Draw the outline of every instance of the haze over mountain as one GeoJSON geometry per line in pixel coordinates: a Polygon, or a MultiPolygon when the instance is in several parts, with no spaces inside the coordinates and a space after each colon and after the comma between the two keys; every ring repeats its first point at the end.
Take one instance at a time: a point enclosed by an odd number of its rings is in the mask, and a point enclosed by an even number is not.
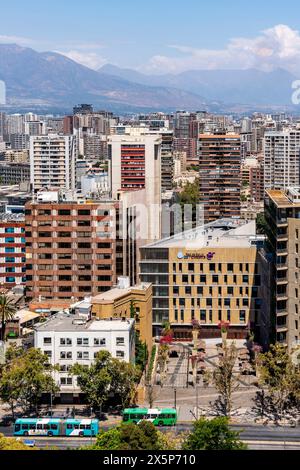
{"type": "Polygon", "coordinates": [[[111,64],[107,64],[98,71],[103,74],[107,73],[114,76],[146,85],[173,87],[204,96],[207,101],[216,100],[229,104],[236,103],[252,105],[292,105],[291,98],[293,92],[292,87],[292,83],[297,78],[287,71],[279,68],[269,72],[264,72],[256,69],[240,70],[194,70],[183,72],[179,74],[148,75],[129,69],[122,69],[111,64]]]}
{"type": "Polygon", "coordinates": [[[267,73],[255,69],[245,70],[198,70],[185,72],[175,75],[146,75],[130,69],[122,69],[108,64],[97,71],[86,67],[56,52],[37,52],[33,49],[12,44],[6,45],[0,43],[0,79],[6,83],[7,91],[7,109],[12,110],[61,111],[70,112],[74,104],[85,102],[93,104],[96,109],[103,108],[117,112],[145,112],[153,110],[174,111],[179,109],[194,110],[206,110],[214,112],[239,112],[265,108],[273,110],[277,106],[291,106],[292,82],[296,79],[290,73],[282,69],[267,73]]]}
{"type": "Polygon", "coordinates": [[[180,108],[189,109],[202,108],[205,104],[205,100],[198,95],[169,87],[153,86],[134,83],[122,78],[92,70],[60,54],[53,52],[40,53],[29,48],[21,47],[17,45],[0,45],[0,79],[6,83],[8,105],[13,106],[27,107],[37,106],[53,108],[71,108],[74,104],[84,102],[92,103],[97,107],[104,107],[112,109],[126,109],[130,110],[147,109],[173,109],[180,108]]]}

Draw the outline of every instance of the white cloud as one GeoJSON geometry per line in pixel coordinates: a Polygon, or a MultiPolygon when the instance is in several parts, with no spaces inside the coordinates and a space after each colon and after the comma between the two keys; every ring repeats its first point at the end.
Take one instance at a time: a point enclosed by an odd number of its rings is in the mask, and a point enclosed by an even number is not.
{"type": "Polygon", "coordinates": [[[108,62],[107,59],[104,58],[97,53],[92,51],[88,52],[88,51],[84,52],[84,48],[80,50],[71,50],[67,52],[60,51],[56,51],[58,52],[63,55],[64,55],[69,58],[80,64],[95,70],[97,70],[108,62]]]}
{"type": "Polygon", "coordinates": [[[17,44],[23,46],[33,46],[35,43],[36,42],[32,39],[23,37],[15,36],[4,35],[0,35],[0,43],[3,44],[17,44]]]}
{"type": "Polygon", "coordinates": [[[215,50],[209,49],[199,49],[178,45],[171,45],[170,48],[177,50],[181,55],[177,57],[170,57],[163,55],[157,55],[151,58],[149,62],[140,69],[152,73],[163,73],[168,72],[179,73],[186,70],[199,69],[241,69],[256,68],[267,71],[280,67],[288,70],[293,73],[300,74],[300,36],[299,31],[294,30],[286,25],[280,24],[263,31],[260,36],[251,39],[243,38],[232,38],[224,49],[215,50]]]}

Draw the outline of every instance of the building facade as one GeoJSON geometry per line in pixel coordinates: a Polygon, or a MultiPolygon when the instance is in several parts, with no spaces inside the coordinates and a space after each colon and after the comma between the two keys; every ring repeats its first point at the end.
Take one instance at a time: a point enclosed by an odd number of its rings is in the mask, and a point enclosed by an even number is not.
{"type": "Polygon", "coordinates": [[[26,280],[26,260],[25,223],[25,219],[23,214],[18,215],[12,214],[1,214],[0,219],[0,283],[4,288],[9,289],[21,285],[25,286],[26,280]]]}
{"type": "Polygon", "coordinates": [[[152,345],[152,285],[148,283],[141,284],[131,287],[129,282],[125,282],[121,279],[117,288],[111,290],[96,296],[91,299],[93,317],[102,319],[117,318],[130,318],[133,314],[135,318],[135,327],[140,337],[141,341],[146,342],[149,353],[151,353],[152,345]]]}
{"type": "Polygon", "coordinates": [[[62,136],[53,134],[53,135],[30,137],[30,154],[31,176],[32,191],[36,192],[45,188],[52,189],[56,188],[58,189],[75,190],[76,186],[76,161],[77,155],[76,144],[76,140],[74,136],[62,136]]]}
{"type": "Polygon", "coordinates": [[[116,256],[116,215],[116,205],[112,202],[99,202],[89,203],[85,201],[79,202],[58,201],[60,202],[33,202],[27,203],[25,212],[26,222],[27,289],[27,296],[32,299],[36,299],[40,297],[44,300],[51,299],[82,299],[87,295],[96,295],[100,292],[110,289],[116,282],[115,260],[116,256]]]}
{"type": "Polygon", "coordinates": [[[268,237],[273,255],[272,268],[273,266],[271,291],[272,293],[272,303],[271,301],[273,336],[274,340],[285,345],[291,350],[296,346],[300,344],[300,287],[299,283],[300,275],[300,262],[299,257],[300,235],[300,187],[295,188],[291,188],[286,191],[280,190],[270,190],[266,192],[265,205],[265,213],[268,229],[268,237]]]}
{"type": "Polygon", "coordinates": [[[236,135],[204,134],[199,135],[199,163],[200,171],[199,175],[200,179],[200,201],[204,206],[204,218],[206,223],[212,222],[221,218],[239,217],[241,206],[241,147],[240,136],[236,135]]]}
{"type": "Polygon", "coordinates": [[[153,283],[153,317],[154,333],[158,333],[164,321],[170,322],[176,338],[180,340],[190,340],[192,336],[192,323],[195,319],[201,324],[200,335],[204,338],[220,337],[219,322],[230,322],[229,337],[241,339],[246,337],[250,330],[255,332],[260,341],[267,345],[269,338],[260,338],[262,332],[267,326],[263,324],[268,322],[268,298],[266,298],[265,288],[268,284],[268,273],[263,270],[265,255],[261,248],[264,242],[264,237],[256,237],[255,221],[249,222],[233,219],[224,219],[187,232],[183,239],[182,234],[142,248],[141,253],[141,281],[153,283]]]}
{"type": "Polygon", "coordinates": [[[77,378],[69,373],[71,367],[77,363],[86,366],[90,366],[94,361],[98,353],[102,351],[108,351],[113,357],[126,362],[134,364],[135,356],[135,347],[134,320],[130,319],[123,320],[87,320],[77,316],[58,313],[46,322],[35,326],[34,341],[34,346],[39,349],[47,355],[51,364],[59,366],[59,371],[53,373],[55,381],[60,389],[60,401],[71,399],[74,401],[80,400],[81,391],[77,383],[77,378]]]}
{"type": "Polygon", "coordinates": [[[300,175],[299,171],[300,163],[300,130],[288,130],[290,129],[280,132],[266,132],[264,139],[264,184],[265,190],[273,189],[278,190],[284,190],[290,187],[299,186],[300,182],[300,175]]]}

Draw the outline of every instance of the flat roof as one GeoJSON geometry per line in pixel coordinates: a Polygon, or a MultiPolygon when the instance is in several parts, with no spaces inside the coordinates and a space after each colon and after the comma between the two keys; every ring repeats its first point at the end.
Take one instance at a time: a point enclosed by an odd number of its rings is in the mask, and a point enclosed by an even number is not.
{"type": "Polygon", "coordinates": [[[87,321],[79,316],[64,313],[60,312],[49,319],[44,323],[39,324],[34,327],[35,330],[41,332],[86,332],[101,331],[106,332],[114,330],[115,331],[130,331],[135,322],[135,319],[127,319],[123,321],[119,319],[106,320],[98,319],[87,321]]]}
{"type": "Polygon", "coordinates": [[[134,291],[141,290],[139,291],[144,292],[147,290],[151,287],[151,283],[141,283],[141,284],[131,287],[123,289],[117,287],[93,297],[91,303],[94,304],[105,302],[110,302],[118,299],[124,296],[124,295],[132,293],[134,291]]]}
{"type": "Polygon", "coordinates": [[[263,240],[265,238],[256,235],[256,220],[247,221],[243,219],[232,219],[221,219],[211,223],[203,225],[192,230],[181,233],[174,236],[143,247],[144,248],[175,248],[198,249],[207,247],[220,248],[240,248],[251,247],[255,241],[263,240]]]}
{"type": "Polygon", "coordinates": [[[288,188],[286,191],[282,190],[267,190],[266,192],[268,196],[272,199],[275,204],[279,207],[285,208],[286,207],[300,207],[300,187],[291,187],[293,188],[288,188]]]}

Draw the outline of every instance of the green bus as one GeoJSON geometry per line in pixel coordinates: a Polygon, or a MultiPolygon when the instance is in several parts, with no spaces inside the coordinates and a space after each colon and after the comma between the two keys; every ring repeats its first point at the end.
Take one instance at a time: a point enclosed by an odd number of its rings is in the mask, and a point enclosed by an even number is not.
{"type": "Polygon", "coordinates": [[[177,421],[177,411],[174,409],[160,409],[134,408],[130,408],[123,411],[123,423],[130,423],[137,424],[143,421],[147,421],[152,422],[156,426],[175,426],[177,421]]]}

